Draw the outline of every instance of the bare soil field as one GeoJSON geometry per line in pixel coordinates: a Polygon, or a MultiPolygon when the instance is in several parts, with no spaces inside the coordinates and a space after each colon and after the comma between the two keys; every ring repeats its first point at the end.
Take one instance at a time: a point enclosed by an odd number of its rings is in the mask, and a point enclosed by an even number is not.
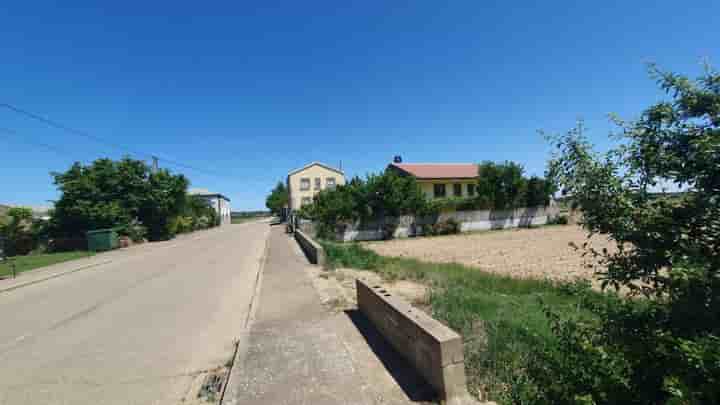
{"type": "Polygon", "coordinates": [[[580,278],[594,280],[594,271],[584,265],[590,259],[590,255],[583,257],[581,251],[572,247],[571,242],[581,247],[586,241],[597,250],[604,248],[614,251],[614,243],[603,237],[596,236],[588,241],[586,231],[575,225],[551,226],[528,229],[512,229],[446,236],[410,238],[379,242],[365,242],[364,246],[384,256],[409,257],[428,262],[446,263],[452,262],[474,267],[490,272],[521,278],[550,279],[568,281],[580,278]]]}

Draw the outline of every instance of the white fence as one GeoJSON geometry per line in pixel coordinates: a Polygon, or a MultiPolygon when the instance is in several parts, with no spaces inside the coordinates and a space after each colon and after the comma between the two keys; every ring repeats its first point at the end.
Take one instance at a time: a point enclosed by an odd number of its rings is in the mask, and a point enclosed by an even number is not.
{"type": "MultiPolygon", "coordinates": [[[[422,235],[423,225],[428,225],[453,219],[459,223],[461,232],[522,227],[545,224],[551,219],[559,215],[559,209],[554,205],[546,207],[531,207],[508,210],[488,210],[445,212],[433,217],[426,217],[404,216],[397,218],[385,218],[381,220],[369,221],[359,221],[355,223],[338,226],[335,239],[345,241],[367,241],[384,239],[387,231],[392,230],[394,238],[400,238],[418,236],[422,235]]],[[[302,222],[298,225],[306,232],[314,235],[314,224],[307,222],[302,222]]]]}

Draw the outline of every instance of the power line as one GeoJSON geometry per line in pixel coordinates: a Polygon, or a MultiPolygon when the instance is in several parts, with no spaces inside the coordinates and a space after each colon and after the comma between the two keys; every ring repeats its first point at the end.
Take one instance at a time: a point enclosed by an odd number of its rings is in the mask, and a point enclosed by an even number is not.
{"type": "MultiPolygon", "coordinates": [[[[30,118],[43,123],[57,129],[65,131],[73,134],[91,139],[95,141],[123,151],[126,153],[143,156],[152,160],[158,157],[152,154],[133,151],[123,146],[106,140],[100,137],[94,135],[86,131],[81,130],[65,125],[59,122],[7,103],[0,103],[0,106],[20,115],[30,118]]],[[[227,175],[209,170],[196,167],[170,159],[162,158],[163,161],[171,165],[210,175],[224,177],[227,175]]]]}
{"type": "MultiPolygon", "coordinates": [[[[60,148],[41,142],[29,140],[27,137],[25,137],[17,131],[7,128],[0,127],[0,132],[7,134],[15,135],[17,139],[27,144],[40,147],[66,157],[68,156],[69,152],[60,148]]],[[[8,135],[6,138],[10,138],[8,135]]]]}

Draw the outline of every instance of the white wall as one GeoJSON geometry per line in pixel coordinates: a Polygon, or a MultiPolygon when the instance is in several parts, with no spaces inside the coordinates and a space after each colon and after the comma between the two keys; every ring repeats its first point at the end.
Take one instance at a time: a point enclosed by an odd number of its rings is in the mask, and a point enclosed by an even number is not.
{"type": "MultiPolygon", "coordinates": [[[[447,220],[452,218],[460,223],[461,232],[522,227],[533,225],[545,225],[549,219],[556,217],[560,213],[556,205],[547,207],[538,207],[520,208],[512,210],[495,211],[485,210],[448,212],[442,213],[435,218],[416,218],[412,216],[386,219],[385,223],[396,223],[397,227],[394,232],[394,238],[401,238],[422,235],[422,224],[430,224],[447,220]]],[[[342,235],[337,235],[339,240],[352,241],[379,240],[383,239],[383,221],[374,221],[376,222],[362,224],[358,223],[347,226],[342,235]]]]}

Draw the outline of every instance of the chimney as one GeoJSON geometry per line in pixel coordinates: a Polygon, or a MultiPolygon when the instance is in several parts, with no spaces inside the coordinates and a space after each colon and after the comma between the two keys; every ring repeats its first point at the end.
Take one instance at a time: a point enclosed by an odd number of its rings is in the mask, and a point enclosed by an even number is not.
{"type": "Polygon", "coordinates": [[[395,155],[393,159],[393,163],[402,163],[402,157],[399,155],[395,155]]]}

